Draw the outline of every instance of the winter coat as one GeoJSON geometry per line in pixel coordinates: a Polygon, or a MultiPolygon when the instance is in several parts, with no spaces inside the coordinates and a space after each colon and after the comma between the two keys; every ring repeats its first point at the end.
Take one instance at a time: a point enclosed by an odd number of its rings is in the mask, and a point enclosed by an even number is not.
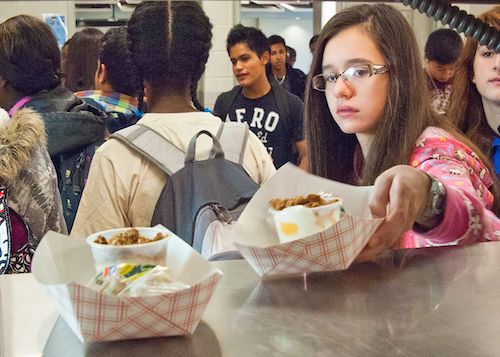
{"type": "Polygon", "coordinates": [[[50,230],[67,234],[57,182],[57,176],[46,148],[46,137],[44,125],[40,115],[28,109],[23,109],[16,112],[10,120],[5,113],[0,120],[0,186],[8,187],[8,205],[23,217],[31,231],[33,240],[31,244],[34,249],[45,233],[50,230]]]}

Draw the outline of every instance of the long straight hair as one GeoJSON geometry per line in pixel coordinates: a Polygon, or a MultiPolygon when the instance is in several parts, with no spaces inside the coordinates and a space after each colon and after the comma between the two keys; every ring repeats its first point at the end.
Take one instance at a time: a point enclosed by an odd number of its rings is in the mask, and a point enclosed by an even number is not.
{"type": "Polygon", "coordinates": [[[86,28],[73,35],[69,42],[64,62],[65,79],[64,86],[74,92],[93,89],[95,88],[94,80],[98,62],[99,50],[104,33],[96,28],[86,28]]]}
{"type": "MultiPolygon", "coordinates": [[[[308,77],[305,98],[305,128],[309,159],[309,170],[314,174],[339,181],[353,184],[372,185],[380,174],[391,167],[402,164],[408,164],[419,137],[427,127],[432,126],[443,128],[478,154],[484,165],[492,172],[488,159],[476,146],[440,115],[434,112],[431,106],[417,43],[413,31],[404,17],[393,7],[383,4],[355,6],[344,10],[335,15],[324,27],[319,35],[316,50],[308,77]],[[387,94],[387,104],[378,123],[370,151],[362,164],[361,175],[357,175],[356,161],[359,144],[355,135],[343,133],[335,121],[328,107],[324,93],[312,89],[312,77],[322,72],[322,64],[325,47],[329,40],[344,30],[355,26],[361,26],[372,39],[382,55],[390,70],[386,74],[390,76],[387,94]]],[[[500,200],[495,199],[493,210],[498,216],[500,210],[500,200]]],[[[495,182],[489,189],[496,198],[499,190],[495,182]]]]}
{"type": "Polygon", "coordinates": [[[382,172],[393,166],[400,164],[408,164],[417,139],[427,127],[437,125],[439,119],[431,109],[418,47],[413,31],[404,17],[393,7],[382,4],[375,5],[361,5],[346,9],[335,15],[324,27],[319,36],[316,52],[309,75],[306,96],[306,136],[308,140],[311,170],[315,174],[344,182],[371,185],[382,172]],[[375,43],[389,69],[389,81],[386,106],[378,123],[371,149],[362,165],[361,175],[356,175],[353,159],[358,143],[355,134],[344,134],[335,122],[329,110],[324,93],[311,89],[311,77],[321,72],[322,64],[325,47],[329,40],[344,30],[359,25],[375,43]]]}
{"type": "MultiPolygon", "coordinates": [[[[468,38],[458,62],[457,70],[455,75],[448,114],[449,120],[456,126],[489,157],[491,154],[491,145],[494,134],[493,130],[489,126],[486,119],[481,96],[476,87],[472,81],[474,73],[473,68],[475,55],[478,48],[478,41],[468,38]]],[[[500,30],[500,6],[495,6],[494,8],[480,16],[479,19],[500,30]]]]}

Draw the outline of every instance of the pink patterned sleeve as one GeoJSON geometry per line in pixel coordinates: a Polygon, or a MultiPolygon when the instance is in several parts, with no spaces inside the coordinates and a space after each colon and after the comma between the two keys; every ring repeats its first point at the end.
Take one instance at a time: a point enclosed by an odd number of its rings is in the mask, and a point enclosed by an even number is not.
{"type": "Polygon", "coordinates": [[[424,233],[420,232],[414,232],[416,237],[426,245],[451,245],[456,244],[463,245],[479,241],[494,240],[500,240],[500,219],[489,209],[493,202],[493,196],[488,189],[492,182],[488,172],[475,153],[466,146],[450,137],[440,136],[427,138],[418,144],[413,156],[411,165],[433,176],[443,183],[447,191],[443,219],[440,225],[431,230],[424,233]]]}

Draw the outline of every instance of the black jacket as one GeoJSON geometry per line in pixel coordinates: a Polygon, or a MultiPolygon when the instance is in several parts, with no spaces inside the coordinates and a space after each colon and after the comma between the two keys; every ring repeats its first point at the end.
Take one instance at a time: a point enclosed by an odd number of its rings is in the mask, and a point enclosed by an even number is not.
{"type": "Polygon", "coordinates": [[[82,149],[92,144],[103,141],[106,135],[106,121],[108,117],[106,113],[90,105],[81,99],[77,98],[72,92],[62,86],[49,91],[43,91],[32,97],[24,106],[30,108],[40,113],[44,121],[48,140],[48,151],[59,175],[59,157],[64,154],[68,154],[82,149]]]}
{"type": "MultiPolygon", "coordinates": [[[[293,68],[287,64],[286,67],[286,76],[290,81],[290,92],[298,96],[302,100],[304,100],[304,94],[307,76],[306,74],[299,69],[293,68]]],[[[266,73],[268,78],[272,83],[271,78],[273,78],[272,70],[270,64],[267,64],[266,69],[266,73]]]]}
{"type": "Polygon", "coordinates": [[[103,139],[106,134],[106,126],[107,114],[78,98],[70,91],[62,87],[58,87],[50,91],[43,91],[31,98],[24,106],[31,108],[41,114],[44,121],[48,138],[48,150],[51,157],[66,152],[75,150],[89,145],[103,139]]]}

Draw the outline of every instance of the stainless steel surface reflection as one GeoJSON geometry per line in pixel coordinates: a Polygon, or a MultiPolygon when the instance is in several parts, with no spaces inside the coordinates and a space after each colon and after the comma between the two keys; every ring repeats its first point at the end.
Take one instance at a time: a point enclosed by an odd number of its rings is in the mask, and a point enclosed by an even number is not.
{"type": "Polygon", "coordinates": [[[127,353],[127,356],[161,354],[192,356],[418,356],[426,355],[453,356],[492,356],[500,354],[500,341],[497,337],[500,317],[500,286],[498,277],[500,272],[500,243],[483,243],[467,248],[444,248],[398,251],[379,262],[354,266],[343,272],[308,274],[305,281],[303,276],[298,276],[261,281],[245,261],[231,261],[215,263],[225,274],[204,315],[203,320],[193,336],[185,337],[114,342],[102,344],[82,345],[75,337],[70,341],[72,333],[63,322],[59,321],[47,343],[44,355],[62,355],[63,351],[75,351],[70,355],[109,356],[127,353]]]}

